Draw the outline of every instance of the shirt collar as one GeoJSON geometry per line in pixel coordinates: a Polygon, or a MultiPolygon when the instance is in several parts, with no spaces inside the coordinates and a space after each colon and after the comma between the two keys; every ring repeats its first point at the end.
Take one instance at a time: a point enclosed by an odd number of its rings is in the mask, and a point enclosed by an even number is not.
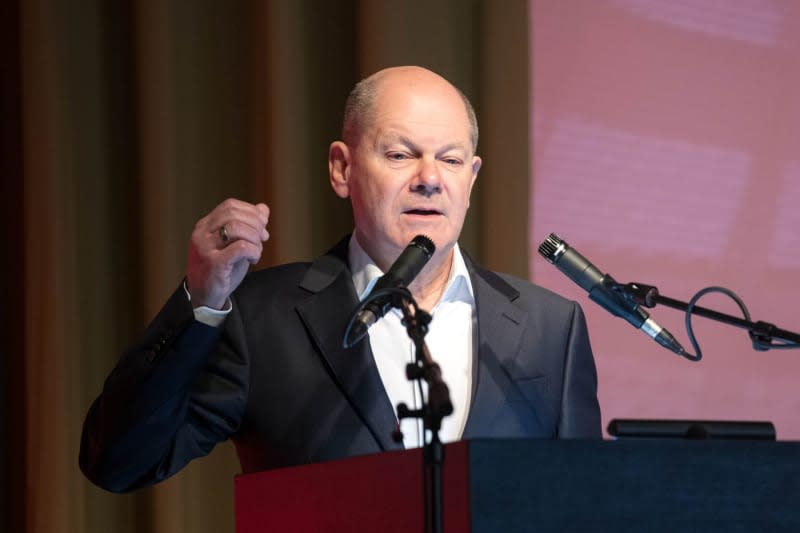
{"type": "MultiPolygon", "coordinates": [[[[360,301],[364,300],[378,280],[384,273],[373,261],[359,243],[354,231],[349,241],[348,258],[351,269],[353,282],[360,301]]],[[[450,272],[447,283],[440,302],[449,302],[461,300],[474,305],[474,295],[469,273],[457,242],[453,247],[454,254],[450,272]]]]}

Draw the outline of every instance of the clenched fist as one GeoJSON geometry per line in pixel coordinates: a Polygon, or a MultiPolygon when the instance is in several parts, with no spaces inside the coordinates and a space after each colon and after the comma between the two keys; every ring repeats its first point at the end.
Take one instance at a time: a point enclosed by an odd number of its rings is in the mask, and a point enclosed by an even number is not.
{"type": "Polygon", "coordinates": [[[266,204],[260,203],[255,205],[235,199],[226,199],[206,216],[197,222],[192,233],[188,254],[187,281],[193,307],[206,306],[216,309],[222,309],[228,297],[242,281],[250,265],[259,261],[263,248],[263,244],[269,237],[266,227],[269,217],[269,209],[266,204]]]}

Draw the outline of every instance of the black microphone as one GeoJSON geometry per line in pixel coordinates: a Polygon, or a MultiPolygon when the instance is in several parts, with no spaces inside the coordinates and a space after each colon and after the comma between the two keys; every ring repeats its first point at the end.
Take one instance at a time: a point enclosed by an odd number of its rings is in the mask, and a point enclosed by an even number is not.
{"type": "Polygon", "coordinates": [[[619,285],[610,274],[604,274],[578,252],[570,247],[555,234],[551,233],[538,249],[539,253],[568,277],[589,293],[590,298],[612,314],[626,320],[635,327],[645,333],[662,346],[684,357],[688,353],[673,336],[649,317],[649,314],[636,303],[627,299],[621,292],[614,290],[619,285]]]}
{"type": "Polygon", "coordinates": [[[350,322],[346,331],[343,343],[344,348],[348,348],[356,344],[366,335],[367,331],[392,305],[392,294],[377,295],[380,290],[405,287],[409,285],[431,258],[435,251],[435,245],[429,238],[423,235],[416,235],[390,268],[375,284],[363,307],[350,322]]]}

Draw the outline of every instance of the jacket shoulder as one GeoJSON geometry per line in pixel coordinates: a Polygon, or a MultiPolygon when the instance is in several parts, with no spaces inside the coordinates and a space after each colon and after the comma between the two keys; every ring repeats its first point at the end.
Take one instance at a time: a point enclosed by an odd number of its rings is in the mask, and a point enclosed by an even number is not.
{"type": "Polygon", "coordinates": [[[544,302],[550,305],[561,307],[572,307],[578,303],[568,299],[548,289],[524,279],[510,275],[501,273],[497,273],[498,276],[518,291],[521,299],[535,299],[541,302],[544,302]]]}
{"type": "Polygon", "coordinates": [[[550,290],[524,279],[509,274],[485,270],[478,268],[477,273],[495,289],[504,294],[517,306],[525,310],[538,309],[545,310],[549,313],[558,315],[574,313],[576,308],[580,309],[580,305],[576,302],[568,299],[550,290]]]}
{"type": "Polygon", "coordinates": [[[300,287],[302,281],[311,266],[309,262],[299,262],[295,263],[289,263],[262,269],[248,273],[240,285],[232,294],[232,299],[241,304],[262,304],[268,300],[286,298],[293,294],[298,295],[304,293],[300,287]]]}

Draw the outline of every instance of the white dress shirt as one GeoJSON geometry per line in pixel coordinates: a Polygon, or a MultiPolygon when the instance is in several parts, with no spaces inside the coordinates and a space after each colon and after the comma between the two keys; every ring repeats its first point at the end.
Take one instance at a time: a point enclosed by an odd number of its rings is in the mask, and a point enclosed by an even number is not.
{"type": "MultiPolygon", "coordinates": [[[[440,432],[440,438],[444,443],[455,441],[461,438],[467,418],[471,394],[473,352],[476,316],[474,295],[468,272],[457,243],[454,248],[454,256],[446,287],[440,300],[429,313],[433,316],[425,340],[433,360],[440,365],[443,379],[449,388],[454,411],[452,415],[444,418],[440,432]]],[[[396,408],[399,403],[406,403],[412,410],[421,407],[419,387],[407,379],[405,369],[407,364],[415,359],[414,346],[401,322],[402,312],[394,308],[369,329],[369,340],[378,370],[392,405],[396,408]]],[[[366,253],[353,233],[349,245],[349,259],[356,291],[362,302],[383,273],[366,253]]],[[[411,419],[401,421],[400,428],[404,436],[404,445],[409,448],[422,446],[425,442],[422,422],[411,419]]],[[[427,394],[427,385],[423,382],[423,394],[427,394]]]]}

